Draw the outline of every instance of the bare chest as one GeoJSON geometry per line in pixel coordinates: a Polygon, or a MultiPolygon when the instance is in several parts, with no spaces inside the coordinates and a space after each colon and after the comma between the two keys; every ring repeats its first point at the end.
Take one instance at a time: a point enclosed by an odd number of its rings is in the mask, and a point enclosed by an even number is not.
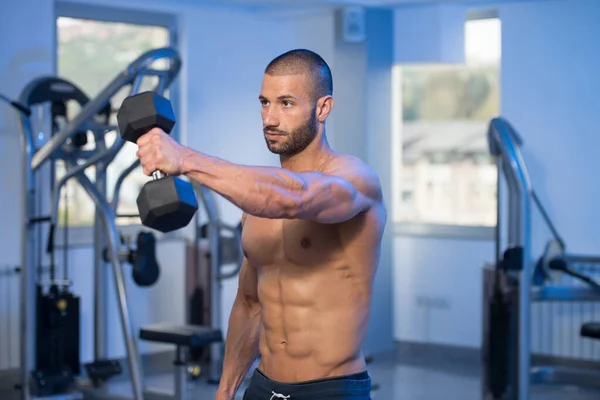
{"type": "Polygon", "coordinates": [[[277,264],[291,263],[297,265],[313,265],[322,263],[335,258],[340,252],[338,229],[335,225],[325,225],[303,220],[278,220],[264,219],[247,216],[242,234],[242,245],[246,257],[254,266],[258,267],[277,264]]]}

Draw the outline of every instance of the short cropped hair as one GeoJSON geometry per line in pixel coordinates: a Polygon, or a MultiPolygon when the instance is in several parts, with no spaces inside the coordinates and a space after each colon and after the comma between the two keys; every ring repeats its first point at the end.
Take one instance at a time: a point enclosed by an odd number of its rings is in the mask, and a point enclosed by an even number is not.
{"type": "Polygon", "coordinates": [[[295,49],[282,54],[271,61],[265,69],[265,73],[274,76],[280,75],[307,74],[313,83],[313,94],[316,99],[324,96],[333,94],[333,83],[332,74],[329,66],[321,56],[311,50],[303,49],[295,49]]]}

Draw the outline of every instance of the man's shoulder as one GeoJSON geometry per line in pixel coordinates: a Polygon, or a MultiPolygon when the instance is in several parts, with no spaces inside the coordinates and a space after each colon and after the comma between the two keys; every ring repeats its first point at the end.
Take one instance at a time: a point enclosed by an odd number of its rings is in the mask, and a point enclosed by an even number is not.
{"type": "Polygon", "coordinates": [[[338,176],[350,182],[362,193],[374,199],[378,200],[382,198],[381,185],[379,178],[375,171],[364,161],[358,157],[346,154],[337,154],[328,159],[323,166],[323,173],[338,176]]]}
{"type": "Polygon", "coordinates": [[[323,171],[324,173],[336,171],[346,172],[354,174],[362,174],[372,176],[377,176],[373,169],[364,161],[360,158],[349,154],[334,154],[326,160],[323,166],[323,171]]]}

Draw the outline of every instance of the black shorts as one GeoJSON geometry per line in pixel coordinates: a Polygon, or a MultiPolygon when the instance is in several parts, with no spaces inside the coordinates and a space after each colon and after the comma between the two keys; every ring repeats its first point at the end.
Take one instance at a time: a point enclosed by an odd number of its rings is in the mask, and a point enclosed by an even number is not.
{"type": "Polygon", "coordinates": [[[350,375],[306,381],[294,383],[284,383],[271,380],[257,368],[254,372],[251,378],[250,383],[243,396],[243,400],[339,400],[370,400],[371,384],[371,379],[367,371],[350,375]]]}

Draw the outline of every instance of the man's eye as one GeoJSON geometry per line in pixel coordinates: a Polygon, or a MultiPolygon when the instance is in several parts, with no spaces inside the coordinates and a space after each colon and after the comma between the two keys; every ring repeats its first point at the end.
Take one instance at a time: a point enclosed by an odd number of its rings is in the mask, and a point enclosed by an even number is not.
{"type": "Polygon", "coordinates": [[[264,100],[261,100],[261,104],[264,106],[267,106],[268,105],[268,101],[264,100]]]}
{"type": "Polygon", "coordinates": [[[283,101],[283,105],[286,107],[290,107],[292,106],[292,102],[288,101],[283,101]]]}

